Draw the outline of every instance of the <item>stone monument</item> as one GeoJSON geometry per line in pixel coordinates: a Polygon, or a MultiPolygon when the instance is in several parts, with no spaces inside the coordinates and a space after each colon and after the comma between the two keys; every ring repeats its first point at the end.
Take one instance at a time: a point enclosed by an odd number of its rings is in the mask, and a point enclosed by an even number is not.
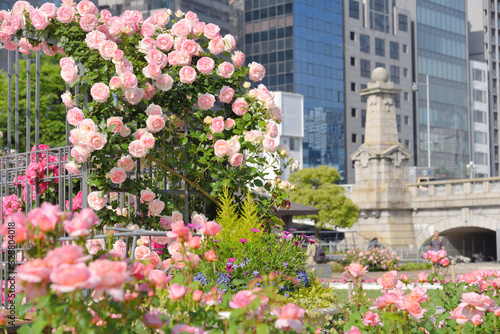
{"type": "Polygon", "coordinates": [[[410,204],[411,198],[406,186],[411,155],[398,141],[394,96],[400,93],[401,89],[395,88],[393,82],[388,81],[388,72],[381,67],[374,69],[371,75],[372,82],[368,83],[367,88],[359,92],[363,96],[367,96],[367,108],[365,134],[365,141],[350,157],[354,161],[355,175],[355,184],[353,192],[348,195],[359,207],[360,211],[358,222],[354,224],[351,230],[358,232],[354,234],[357,243],[364,243],[376,237],[379,242],[395,246],[406,246],[411,245],[415,242],[410,204]]]}

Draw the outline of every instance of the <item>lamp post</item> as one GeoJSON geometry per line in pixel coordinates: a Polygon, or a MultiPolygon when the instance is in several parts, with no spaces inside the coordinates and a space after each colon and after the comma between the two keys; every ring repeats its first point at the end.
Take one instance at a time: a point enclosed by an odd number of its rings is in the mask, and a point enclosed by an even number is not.
{"type": "Polygon", "coordinates": [[[469,178],[472,179],[476,168],[476,164],[473,163],[473,161],[470,161],[466,166],[467,169],[469,174],[469,178]]]}
{"type": "MultiPolygon", "coordinates": [[[[431,153],[430,126],[430,109],[429,88],[429,77],[430,76],[426,75],[426,95],[427,117],[427,143],[428,163],[428,167],[431,167],[431,153]]],[[[418,85],[425,85],[421,83],[413,83],[412,86],[412,91],[417,92],[418,92],[418,85]]]]}

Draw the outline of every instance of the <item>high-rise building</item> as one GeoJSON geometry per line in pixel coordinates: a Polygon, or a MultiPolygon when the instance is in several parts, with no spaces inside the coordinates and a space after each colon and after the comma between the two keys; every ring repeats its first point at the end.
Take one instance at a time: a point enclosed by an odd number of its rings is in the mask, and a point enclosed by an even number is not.
{"type": "MultiPolygon", "coordinates": [[[[499,157],[498,120],[500,109],[498,102],[498,98],[500,89],[498,80],[499,62],[498,55],[500,52],[500,23],[498,17],[500,10],[500,1],[496,0],[482,1],[468,0],[468,7],[469,29],[469,56],[471,60],[477,61],[485,64],[487,69],[486,76],[489,92],[486,101],[489,101],[486,122],[489,132],[489,155],[487,158],[490,164],[490,176],[496,176],[500,175],[499,166],[500,161],[499,157]]],[[[483,110],[479,110],[471,109],[473,115],[478,115],[475,121],[482,120],[483,110]]],[[[474,101],[483,97],[473,95],[473,103],[484,106],[483,101],[474,101]]]]}
{"type": "MultiPolygon", "coordinates": [[[[411,14],[413,65],[413,80],[418,86],[418,92],[415,93],[414,108],[415,153],[418,166],[434,166],[437,174],[458,178],[466,176],[466,165],[471,159],[470,140],[471,126],[469,110],[469,104],[468,68],[469,64],[468,49],[467,6],[466,0],[421,0],[417,1],[397,0],[396,6],[408,10],[411,14]],[[429,96],[427,96],[425,87],[427,76],[429,80],[429,96]],[[430,162],[427,156],[430,148],[430,162]],[[427,99],[430,105],[427,111],[427,99]]],[[[473,1],[474,5],[482,3],[484,1],[473,1]]],[[[388,2],[381,0],[373,0],[372,2],[388,2]]]]}
{"type": "Polygon", "coordinates": [[[343,50],[342,0],[321,1],[305,0],[237,0],[231,5],[235,16],[240,18],[240,22],[234,26],[233,32],[238,38],[238,46],[246,55],[247,62],[257,61],[266,67],[267,73],[263,83],[271,90],[298,93],[304,95],[304,127],[303,150],[303,167],[313,167],[324,165],[336,167],[341,175],[345,178],[345,143],[343,50]]]}
{"type": "Polygon", "coordinates": [[[411,30],[410,13],[406,10],[396,7],[394,2],[379,0],[344,0],[344,26],[345,102],[347,183],[354,183],[354,169],[350,157],[364,142],[364,137],[366,117],[366,96],[360,96],[359,91],[366,88],[372,71],[379,66],[385,68],[389,74],[389,80],[394,82],[396,88],[401,88],[402,92],[394,97],[394,101],[399,139],[401,143],[406,149],[413,151],[414,142],[412,96],[412,79],[411,30]]]}

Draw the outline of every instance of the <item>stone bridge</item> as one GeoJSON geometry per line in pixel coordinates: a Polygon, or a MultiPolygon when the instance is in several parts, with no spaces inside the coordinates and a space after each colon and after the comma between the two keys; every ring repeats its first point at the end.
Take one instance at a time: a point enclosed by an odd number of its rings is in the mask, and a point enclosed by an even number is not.
{"type": "Polygon", "coordinates": [[[355,186],[346,186],[346,194],[360,207],[360,215],[357,223],[351,229],[356,232],[358,242],[363,243],[374,238],[388,246],[399,247],[419,248],[425,245],[437,229],[445,239],[446,248],[451,255],[462,255],[470,257],[474,254],[481,254],[486,258],[500,259],[500,246],[497,250],[497,240],[500,245],[500,177],[475,179],[454,180],[408,184],[409,161],[412,155],[398,142],[393,96],[400,92],[388,78],[387,72],[381,68],[376,68],[372,74],[372,80],[361,94],[367,96],[367,112],[365,141],[361,147],[351,155],[355,168],[355,186]]]}

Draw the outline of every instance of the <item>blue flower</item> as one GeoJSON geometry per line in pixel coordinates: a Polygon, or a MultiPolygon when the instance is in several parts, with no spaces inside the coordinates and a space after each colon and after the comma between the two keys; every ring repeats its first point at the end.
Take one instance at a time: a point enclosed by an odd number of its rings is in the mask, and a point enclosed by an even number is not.
{"type": "Polygon", "coordinates": [[[288,265],[288,263],[287,262],[283,262],[283,266],[286,268],[288,265]]]}
{"type": "Polygon", "coordinates": [[[255,276],[256,276],[260,274],[259,271],[255,270],[251,273],[255,276]]]}

